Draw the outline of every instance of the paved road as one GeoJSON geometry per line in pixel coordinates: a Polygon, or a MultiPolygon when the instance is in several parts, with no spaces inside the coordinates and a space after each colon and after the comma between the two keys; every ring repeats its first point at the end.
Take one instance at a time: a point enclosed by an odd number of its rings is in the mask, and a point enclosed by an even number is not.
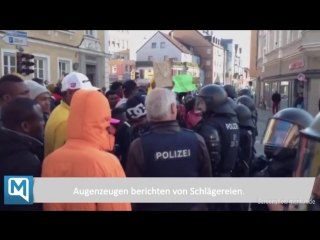
{"type": "Polygon", "coordinates": [[[263,147],[260,143],[261,139],[265,129],[267,123],[269,118],[273,115],[272,114],[270,110],[262,110],[258,109],[258,124],[257,122],[258,132],[259,134],[256,139],[255,147],[257,151],[258,156],[259,155],[263,154],[263,147]]]}

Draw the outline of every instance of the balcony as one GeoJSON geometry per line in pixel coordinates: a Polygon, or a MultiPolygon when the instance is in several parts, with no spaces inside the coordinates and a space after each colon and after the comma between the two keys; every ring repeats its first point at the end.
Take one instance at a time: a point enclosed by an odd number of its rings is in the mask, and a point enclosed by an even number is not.
{"type": "Polygon", "coordinates": [[[319,57],[320,55],[320,30],[304,30],[302,34],[302,42],[300,46],[299,50],[305,53],[309,56],[319,57]]]}
{"type": "Polygon", "coordinates": [[[172,66],[179,66],[177,67],[181,66],[181,67],[186,63],[187,68],[188,67],[199,68],[199,64],[196,63],[184,62],[173,61],[172,64],[172,66]]]}
{"type": "Polygon", "coordinates": [[[137,68],[142,67],[153,67],[153,61],[136,61],[136,66],[137,68]]]}

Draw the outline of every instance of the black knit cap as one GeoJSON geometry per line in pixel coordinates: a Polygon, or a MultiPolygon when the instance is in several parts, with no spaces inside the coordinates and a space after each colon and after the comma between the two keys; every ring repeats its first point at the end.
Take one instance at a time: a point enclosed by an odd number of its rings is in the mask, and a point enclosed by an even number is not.
{"type": "Polygon", "coordinates": [[[135,89],[136,87],[137,89],[137,85],[135,81],[131,80],[128,80],[124,82],[122,86],[123,89],[126,90],[131,91],[135,89]]]}
{"type": "Polygon", "coordinates": [[[126,103],[126,114],[128,119],[130,120],[134,120],[146,117],[147,111],[146,113],[145,102],[145,97],[137,94],[137,95],[134,96],[128,99],[126,103]]]}

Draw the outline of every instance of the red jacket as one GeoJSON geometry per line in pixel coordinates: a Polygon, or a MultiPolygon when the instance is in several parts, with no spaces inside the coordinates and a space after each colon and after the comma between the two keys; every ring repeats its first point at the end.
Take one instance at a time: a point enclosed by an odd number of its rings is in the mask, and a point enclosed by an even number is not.
{"type": "Polygon", "coordinates": [[[197,113],[196,114],[194,110],[191,110],[191,111],[187,113],[186,118],[186,122],[187,128],[191,128],[197,125],[197,124],[201,119],[201,115],[197,113]]]}

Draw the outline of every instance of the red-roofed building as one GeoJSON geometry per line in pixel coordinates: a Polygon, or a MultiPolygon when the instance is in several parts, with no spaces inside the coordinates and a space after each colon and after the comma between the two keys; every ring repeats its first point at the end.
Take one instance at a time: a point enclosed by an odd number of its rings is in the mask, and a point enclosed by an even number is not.
{"type": "Polygon", "coordinates": [[[172,61],[172,74],[177,75],[185,73],[189,73],[196,77],[200,77],[200,57],[194,54],[191,49],[187,47],[176,39],[162,32],[158,31],[149,39],[145,43],[136,53],[136,66],[141,78],[150,78],[151,74],[153,71],[152,62],[157,61],[159,62],[168,60],[172,61]],[[148,77],[143,75],[148,72],[148,77]],[[184,66],[188,66],[186,70],[184,66]]]}

